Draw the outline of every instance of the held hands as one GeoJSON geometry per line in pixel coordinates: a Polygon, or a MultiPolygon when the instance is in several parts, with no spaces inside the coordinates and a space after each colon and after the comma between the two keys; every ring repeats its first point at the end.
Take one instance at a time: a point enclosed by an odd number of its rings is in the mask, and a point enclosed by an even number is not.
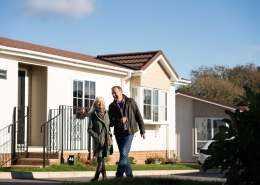
{"type": "Polygon", "coordinates": [[[122,117],[120,120],[121,125],[122,124],[126,122],[127,118],[126,117],[122,117]]]}
{"type": "MultiPolygon", "coordinates": [[[[125,117],[123,117],[119,120],[120,124],[119,122],[118,127],[121,127],[123,124],[124,123],[126,122],[127,118],[125,117]]],[[[114,118],[113,117],[113,119],[114,119],[114,118]]]]}

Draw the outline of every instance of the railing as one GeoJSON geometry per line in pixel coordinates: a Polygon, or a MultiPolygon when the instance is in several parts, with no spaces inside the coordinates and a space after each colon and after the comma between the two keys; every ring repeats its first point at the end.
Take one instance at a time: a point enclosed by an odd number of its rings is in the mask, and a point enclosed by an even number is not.
{"type": "Polygon", "coordinates": [[[14,107],[13,112],[13,123],[0,130],[0,166],[5,167],[9,167],[15,163],[20,156],[24,153],[26,153],[26,157],[28,157],[28,138],[29,118],[28,120],[29,114],[29,108],[27,107],[14,107]]]}
{"type": "MultiPolygon", "coordinates": [[[[55,153],[61,152],[61,163],[64,163],[64,158],[63,151],[74,150],[86,150],[91,151],[90,144],[90,137],[87,133],[87,122],[88,116],[83,119],[76,119],[76,111],[82,109],[89,110],[85,107],[77,107],[60,105],[58,109],[51,109],[49,112],[49,121],[45,123],[41,126],[41,132],[43,132],[43,168],[47,162],[50,156],[50,159],[55,153]]],[[[90,158],[90,154],[88,157],[90,158]]]]}

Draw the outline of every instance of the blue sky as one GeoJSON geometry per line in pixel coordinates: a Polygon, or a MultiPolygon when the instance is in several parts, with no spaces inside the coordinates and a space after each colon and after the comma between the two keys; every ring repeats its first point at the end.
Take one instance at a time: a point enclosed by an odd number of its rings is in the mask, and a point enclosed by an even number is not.
{"type": "Polygon", "coordinates": [[[156,50],[162,50],[165,55],[179,75],[181,77],[190,79],[190,71],[203,65],[208,66],[219,65],[223,65],[227,67],[233,67],[239,64],[244,65],[251,62],[260,67],[260,0],[162,0],[160,1],[150,0],[42,0],[0,0],[0,37],[4,37],[65,50],[96,56],[96,55],[107,54],[135,52],[142,52],[156,50]]]}

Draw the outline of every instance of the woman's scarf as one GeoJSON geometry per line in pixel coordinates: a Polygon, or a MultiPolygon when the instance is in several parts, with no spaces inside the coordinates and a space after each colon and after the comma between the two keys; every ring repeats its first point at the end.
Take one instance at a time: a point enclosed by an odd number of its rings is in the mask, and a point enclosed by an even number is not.
{"type": "Polygon", "coordinates": [[[103,108],[104,109],[96,108],[96,111],[99,118],[104,119],[105,109],[103,108]]]}

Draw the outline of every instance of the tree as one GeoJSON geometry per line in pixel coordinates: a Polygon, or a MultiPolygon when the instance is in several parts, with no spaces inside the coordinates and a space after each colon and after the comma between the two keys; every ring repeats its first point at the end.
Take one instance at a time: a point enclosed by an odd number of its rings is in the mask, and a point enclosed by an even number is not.
{"type": "Polygon", "coordinates": [[[256,67],[253,63],[249,63],[246,65],[238,65],[232,69],[227,67],[214,65],[213,67],[202,66],[195,70],[191,70],[190,74],[191,78],[191,84],[185,86],[181,86],[178,88],[187,92],[191,93],[216,100],[221,102],[230,104],[235,105],[242,101],[241,95],[242,97],[245,92],[242,86],[246,86],[252,89],[253,92],[260,92],[258,87],[260,86],[260,67],[256,67]]]}
{"type": "Polygon", "coordinates": [[[212,138],[218,142],[212,144],[210,148],[203,153],[207,154],[212,156],[207,160],[206,160],[202,167],[203,167],[204,172],[212,168],[221,167],[221,173],[225,173],[225,177],[227,180],[224,185],[236,185],[241,183],[252,184],[260,184],[260,174],[259,176],[260,168],[260,94],[254,93],[249,87],[244,87],[246,94],[246,98],[243,97],[243,103],[247,105],[248,109],[242,112],[239,110],[232,112],[228,110],[224,111],[230,116],[230,119],[223,119],[222,121],[227,123],[229,127],[225,126],[219,126],[219,132],[212,138]]]}

